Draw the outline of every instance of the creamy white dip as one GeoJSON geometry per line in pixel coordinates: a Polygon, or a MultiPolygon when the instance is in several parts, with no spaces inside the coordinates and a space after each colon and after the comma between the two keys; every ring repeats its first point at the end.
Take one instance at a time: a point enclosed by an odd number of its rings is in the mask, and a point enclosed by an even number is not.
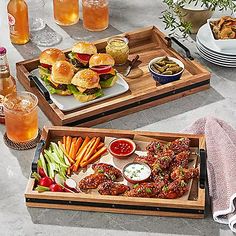
{"type": "Polygon", "coordinates": [[[145,180],[146,179],[150,176],[151,172],[151,171],[150,167],[147,166],[140,163],[134,163],[129,165],[125,168],[124,173],[129,179],[137,181],[141,180],[145,180]]]}

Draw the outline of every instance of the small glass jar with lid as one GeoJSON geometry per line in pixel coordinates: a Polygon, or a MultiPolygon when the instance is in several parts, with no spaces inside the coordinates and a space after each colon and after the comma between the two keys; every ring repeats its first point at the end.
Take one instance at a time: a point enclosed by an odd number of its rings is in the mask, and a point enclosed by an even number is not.
{"type": "Polygon", "coordinates": [[[118,65],[122,65],[126,63],[128,59],[129,52],[129,48],[128,44],[129,42],[127,38],[125,37],[120,36],[116,36],[111,38],[110,38],[106,47],[106,53],[110,54],[113,58],[115,60],[115,64],[118,65]]]}

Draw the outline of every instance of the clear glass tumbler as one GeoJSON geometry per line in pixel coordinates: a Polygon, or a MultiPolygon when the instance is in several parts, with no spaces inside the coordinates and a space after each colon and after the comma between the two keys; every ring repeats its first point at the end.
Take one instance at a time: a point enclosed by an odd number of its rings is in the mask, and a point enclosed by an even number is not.
{"type": "Polygon", "coordinates": [[[16,92],[18,93],[13,93],[6,96],[4,100],[4,104],[5,121],[7,137],[14,142],[27,142],[33,140],[37,137],[38,133],[38,106],[37,108],[38,101],[37,97],[33,94],[29,92],[16,92]]]}
{"type": "Polygon", "coordinates": [[[65,26],[67,26],[75,24],[79,21],[79,5],[78,0],[53,0],[54,14],[54,18],[57,24],[65,26]]]}
{"type": "Polygon", "coordinates": [[[108,0],[84,0],[82,1],[83,11],[83,24],[84,28],[90,31],[102,31],[106,29],[108,27],[109,23],[109,13],[108,0]]]}
{"type": "Polygon", "coordinates": [[[45,1],[43,0],[28,0],[27,2],[28,6],[29,18],[30,31],[32,32],[37,31],[44,29],[46,25],[44,19],[44,11],[45,1]]]}

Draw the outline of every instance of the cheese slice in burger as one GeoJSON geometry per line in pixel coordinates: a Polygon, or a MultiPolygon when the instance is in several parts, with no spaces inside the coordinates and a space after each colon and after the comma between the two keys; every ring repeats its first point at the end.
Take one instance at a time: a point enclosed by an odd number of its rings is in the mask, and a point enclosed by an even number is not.
{"type": "Polygon", "coordinates": [[[71,82],[71,85],[68,85],[68,87],[71,92],[75,97],[77,99],[81,102],[85,102],[93,100],[99,97],[103,96],[103,92],[99,83],[99,78],[98,74],[90,69],[85,69],[76,73],[73,78],[71,82]]]}
{"type": "Polygon", "coordinates": [[[40,54],[39,59],[39,61],[40,63],[38,67],[39,69],[40,78],[45,81],[45,80],[49,79],[48,78],[51,74],[53,64],[57,61],[62,61],[66,60],[65,54],[60,50],[55,48],[50,48],[45,50],[40,54]]]}
{"type": "Polygon", "coordinates": [[[92,55],[97,53],[97,49],[95,45],[89,42],[78,42],[73,46],[71,51],[68,55],[69,58],[72,64],[78,69],[88,67],[89,62],[90,58],[92,55]]]}
{"type": "Polygon", "coordinates": [[[93,71],[97,72],[100,78],[100,84],[102,88],[108,88],[113,86],[117,80],[118,79],[116,70],[113,67],[115,63],[114,59],[109,54],[103,53],[99,53],[94,55],[90,58],[89,65],[89,66],[93,71]]]}

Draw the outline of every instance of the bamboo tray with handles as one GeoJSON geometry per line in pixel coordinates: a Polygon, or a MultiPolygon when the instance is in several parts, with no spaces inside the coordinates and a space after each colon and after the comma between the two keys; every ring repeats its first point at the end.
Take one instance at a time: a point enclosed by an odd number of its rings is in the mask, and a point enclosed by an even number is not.
{"type": "Polygon", "coordinates": [[[30,177],[28,183],[25,193],[26,204],[28,207],[51,208],[76,210],[106,212],[133,214],[149,215],[168,216],[195,218],[203,218],[205,213],[206,164],[205,135],[178,134],[140,131],[117,130],[105,129],[97,129],[74,127],[51,126],[53,127],[44,127],[41,138],[35,153],[34,159],[32,163],[32,172],[37,171],[37,162],[40,152],[45,148],[47,148],[50,142],[59,140],[65,135],[87,137],[100,136],[101,138],[110,137],[124,137],[133,139],[136,136],[152,138],[169,142],[181,137],[187,137],[191,140],[190,147],[197,148],[199,154],[197,162],[200,169],[200,178],[193,180],[189,196],[187,200],[173,199],[144,198],[117,196],[109,196],[94,194],[59,192],[47,192],[39,193],[34,190],[35,182],[34,178],[30,177]]]}
{"type": "MultiPolygon", "coordinates": [[[[186,96],[209,88],[210,84],[210,73],[201,65],[192,58],[188,49],[174,38],[168,38],[154,26],[140,29],[135,31],[121,34],[129,39],[130,54],[128,59],[132,59],[138,54],[142,63],[138,66],[144,72],[141,77],[134,79],[124,78],[129,85],[129,90],[121,95],[91,104],[78,109],[66,112],[62,111],[53,104],[50,98],[50,94],[44,88],[37,77],[30,76],[30,72],[38,67],[39,63],[38,58],[17,63],[17,77],[26,90],[34,93],[39,99],[39,106],[51,121],[55,125],[82,126],[90,126],[120,117],[129,114],[186,96]],[[154,58],[160,56],[170,56],[175,57],[183,62],[185,66],[185,70],[180,80],[163,85],[158,84],[153,80],[151,75],[148,70],[148,63],[154,58]],[[185,50],[187,56],[182,56],[171,47],[171,42],[175,42],[185,50]]],[[[107,38],[94,42],[99,52],[104,52],[107,42],[107,38]]],[[[71,50],[65,50],[64,53],[69,53],[71,50]]]]}

